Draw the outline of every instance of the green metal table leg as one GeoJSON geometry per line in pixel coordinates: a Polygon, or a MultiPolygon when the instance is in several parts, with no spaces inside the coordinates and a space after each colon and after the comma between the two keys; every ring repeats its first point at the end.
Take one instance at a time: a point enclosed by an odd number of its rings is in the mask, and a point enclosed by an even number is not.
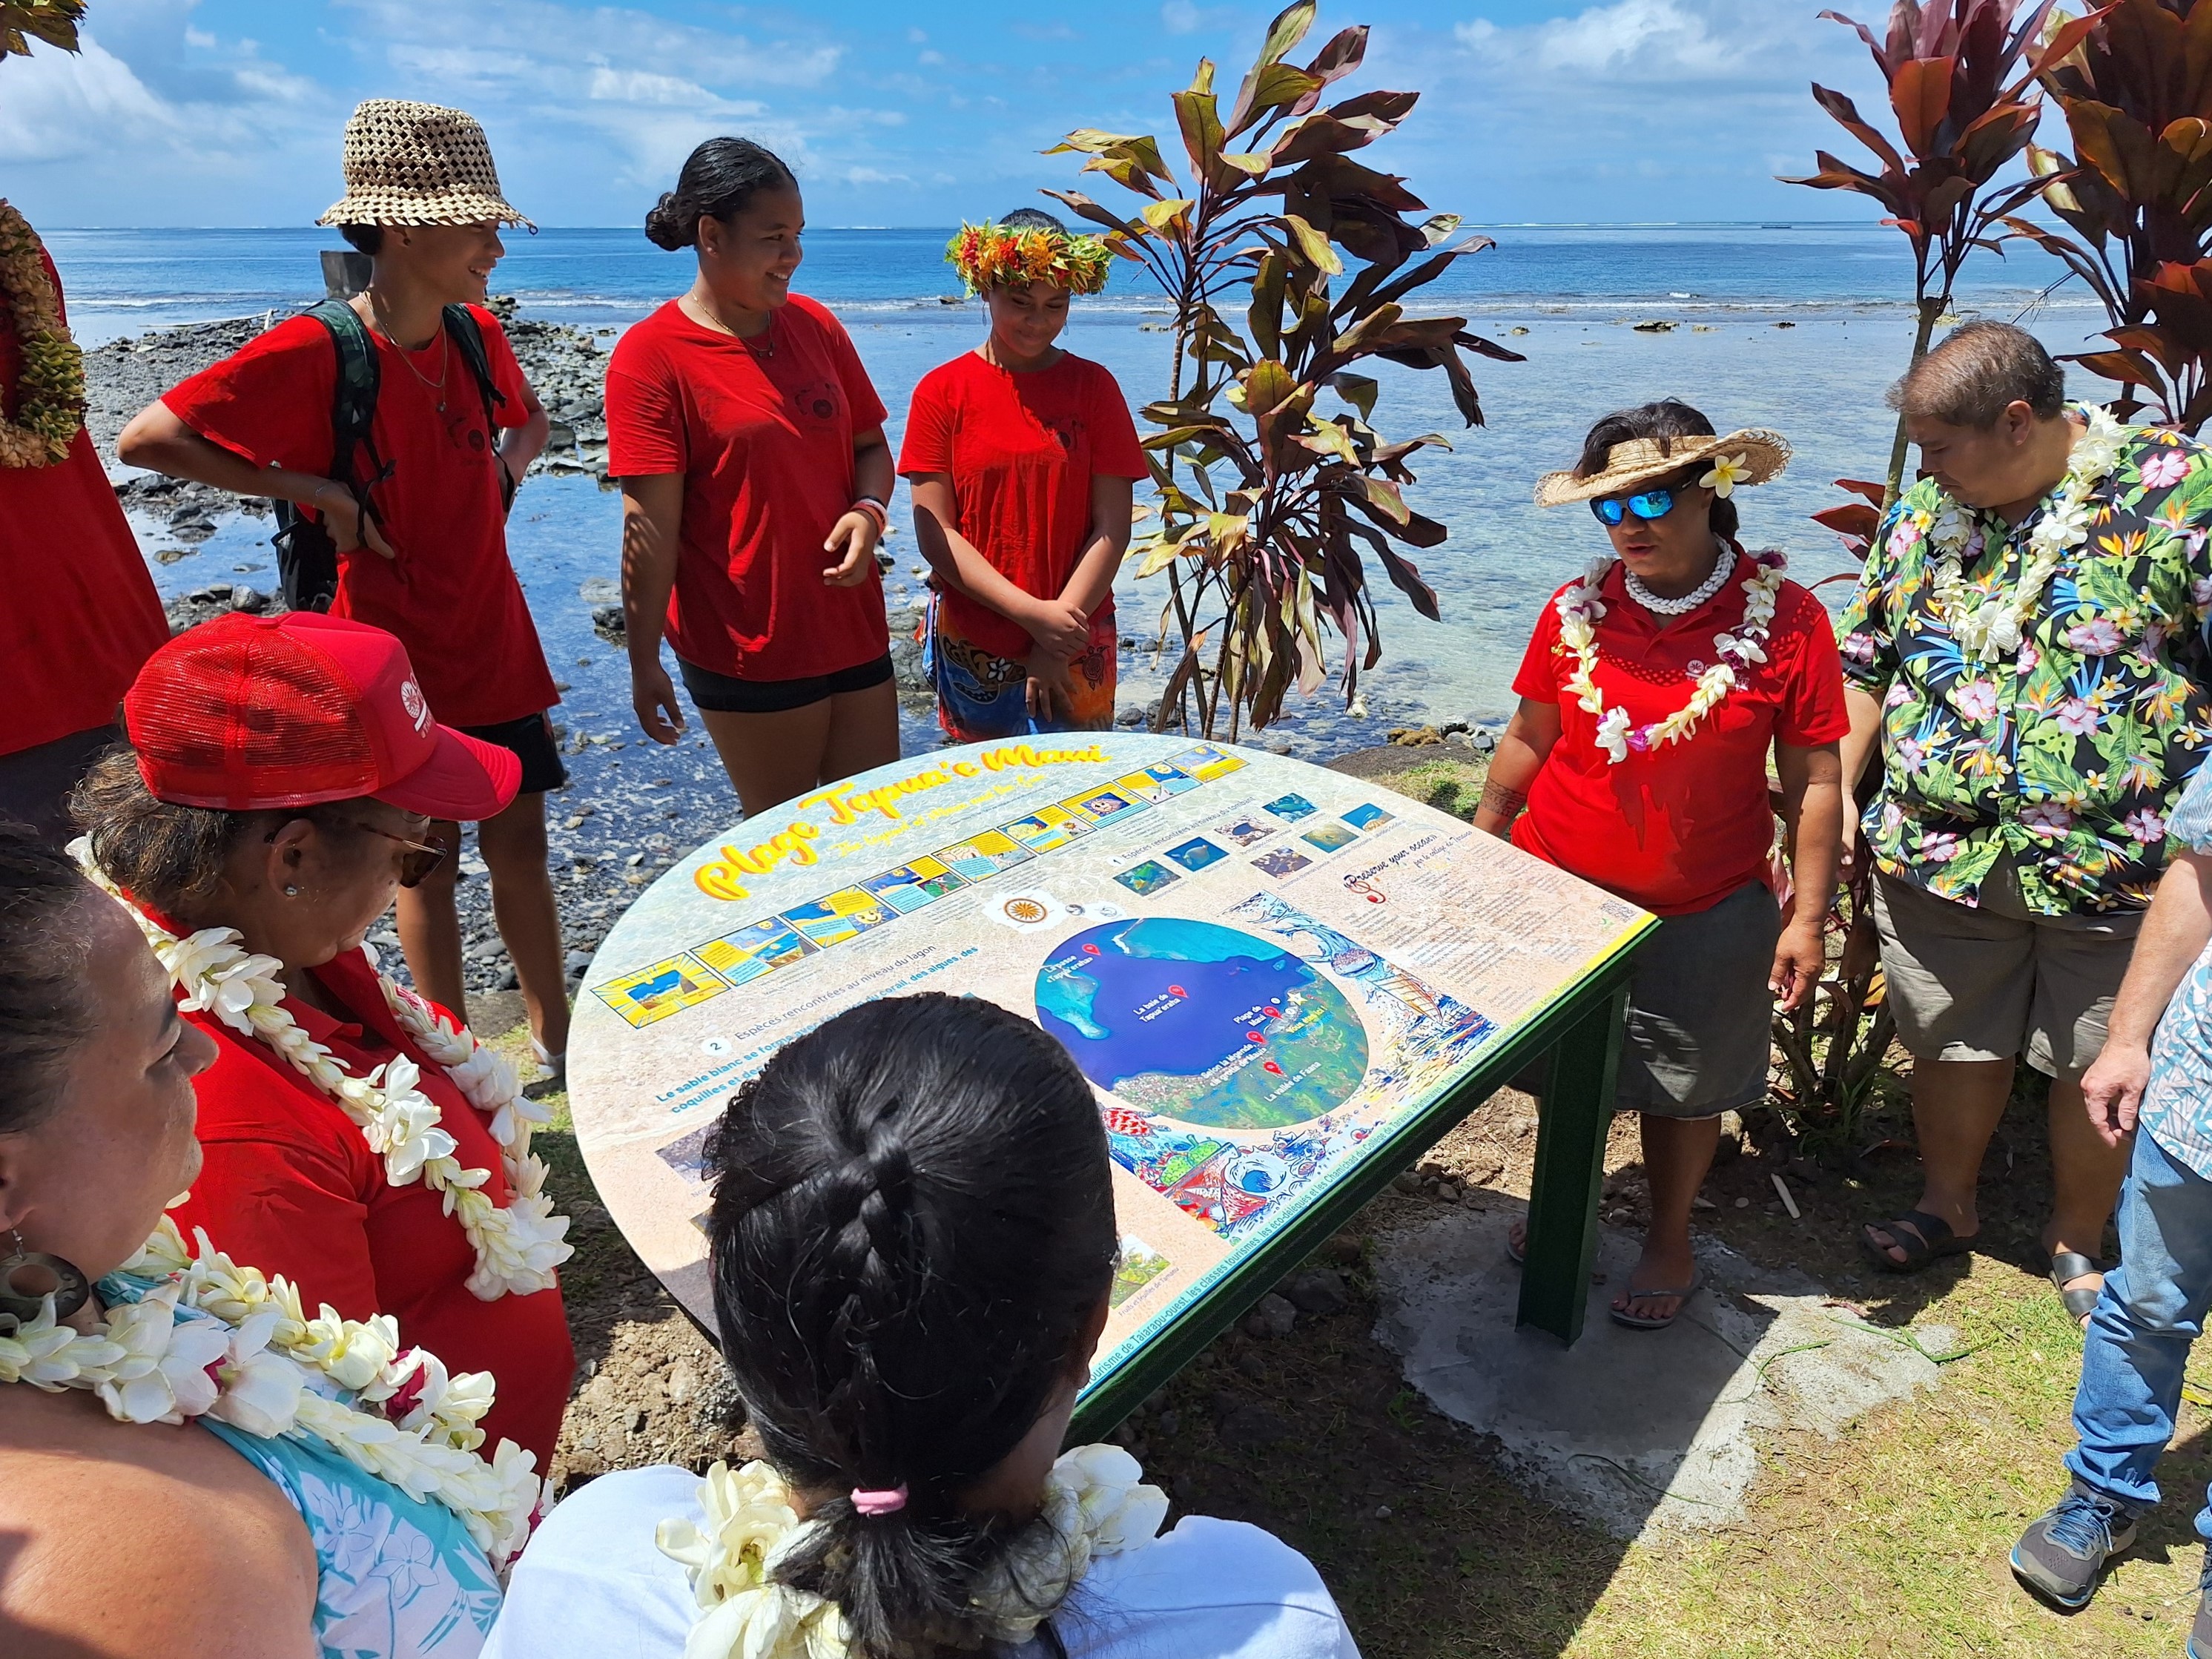
{"type": "Polygon", "coordinates": [[[1551,1056],[1541,1112],[1526,1234],[1526,1256],[1516,1324],[1547,1331],[1571,1346],[1581,1334],[1596,1249],[1596,1209],[1614,1097],[1617,1066],[1628,990],[1625,979],[1587,1005],[1582,1017],[1563,1035],[1551,1056]]]}

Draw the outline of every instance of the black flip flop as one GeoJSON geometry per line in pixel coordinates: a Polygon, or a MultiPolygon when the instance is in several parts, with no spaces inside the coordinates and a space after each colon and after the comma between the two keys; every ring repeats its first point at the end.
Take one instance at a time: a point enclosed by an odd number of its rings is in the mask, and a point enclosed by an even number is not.
{"type": "Polygon", "coordinates": [[[2094,1290],[2087,1287],[2068,1288],[2068,1281],[2093,1274],[2101,1276],[2105,1271],[2094,1259],[2075,1252],[2057,1252],[2050,1257],[2049,1277],[2060,1294],[2064,1309],[2078,1328],[2090,1316],[2101,1296],[2101,1286],[2094,1290]]]}
{"type": "Polygon", "coordinates": [[[1859,1245],[1878,1270],[1905,1275],[1920,1272],[1937,1259],[1967,1253],[1972,1248],[1972,1238],[1960,1238],[1944,1218],[1917,1209],[1908,1211],[1890,1223],[1870,1224],[1889,1236],[1892,1244],[1887,1248],[1875,1244],[1863,1226],[1858,1236],[1859,1245]],[[1889,1256],[1889,1247],[1905,1251],[1906,1259],[1901,1262],[1889,1256]],[[1916,1231],[1902,1231],[1907,1224],[1916,1231]]]}

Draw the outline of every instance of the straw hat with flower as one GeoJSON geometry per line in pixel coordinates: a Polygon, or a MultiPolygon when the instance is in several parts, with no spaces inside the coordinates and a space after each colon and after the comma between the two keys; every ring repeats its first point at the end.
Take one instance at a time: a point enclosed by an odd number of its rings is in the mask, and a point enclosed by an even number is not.
{"type": "Polygon", "coordinates": [[[1736,485],[1756,485],[1770,481],[1784,471],[1793,453],[1789,441],[1778,433],[1765,428],[1747,428],[1717,436],[1682,436],[1666,441],[1638,437],[1613,446],[1607,453],[1604,469],[1586,477],[1572,471],[1548,472],[1539,478],[1535,490],[1535,504],[1546,507],[1632,493],[1638,488],[1702,463],[1706,464],[1697,481],[1725,499],[1736,485]]]}
{"type": "Polygon", "coordinates": [[[537,228],[503,197],[483,128],[463,111],[417,102],[381,99],[365,100],[356,108],[345,128],[342,165],[347,193],[316,222],[324,225],[469,225],[489,222],[537,228]]]}

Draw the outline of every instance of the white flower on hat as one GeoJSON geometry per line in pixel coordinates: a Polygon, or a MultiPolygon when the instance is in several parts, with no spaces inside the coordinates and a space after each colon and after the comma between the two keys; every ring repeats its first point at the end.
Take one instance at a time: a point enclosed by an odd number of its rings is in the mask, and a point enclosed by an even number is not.
{"type": "Polygon", "coordinates": [[[1698,479],[1699,486],[1711,489],[1722,499],[1729,499],[1737,483],[1748,481],[1751,474],[1747,453],[1740,453],[1733,457],[1716,456],[1711,468],[1698,479]]]}

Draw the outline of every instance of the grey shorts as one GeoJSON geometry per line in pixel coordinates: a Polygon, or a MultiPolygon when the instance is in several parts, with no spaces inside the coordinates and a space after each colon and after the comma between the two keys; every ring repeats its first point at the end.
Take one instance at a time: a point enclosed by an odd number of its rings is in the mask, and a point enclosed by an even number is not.
{"type": "Polygon", "coordinates": [[[1616,1091],[1616,1109],[1685,1119],[1708,1118],[1763,1101],[1768,1090],[1773,1000],[1768,985],[1780,931],[1779,906],[1765,884],[1752,881],[1703,912],[1664,918],[1637,951],[1616,1091]]]}
{"type": "Polygon", "coordinates": [[[1889,1000],[1904,1047],[1917,1059],[1973,1061],[2008,1060],[2024,1053],[2031,1066],[2052,1076],[2077,1073],[2088,1066],[2104,1044],[2109,1012],[2130,960],[2142,912],[2046,916],[2027,910],[2010,860],[2000,860],[1982,885],[1978,905],[1967,906],[1882,873],[1875,877],[1875,912],[1889,1000]]]}

